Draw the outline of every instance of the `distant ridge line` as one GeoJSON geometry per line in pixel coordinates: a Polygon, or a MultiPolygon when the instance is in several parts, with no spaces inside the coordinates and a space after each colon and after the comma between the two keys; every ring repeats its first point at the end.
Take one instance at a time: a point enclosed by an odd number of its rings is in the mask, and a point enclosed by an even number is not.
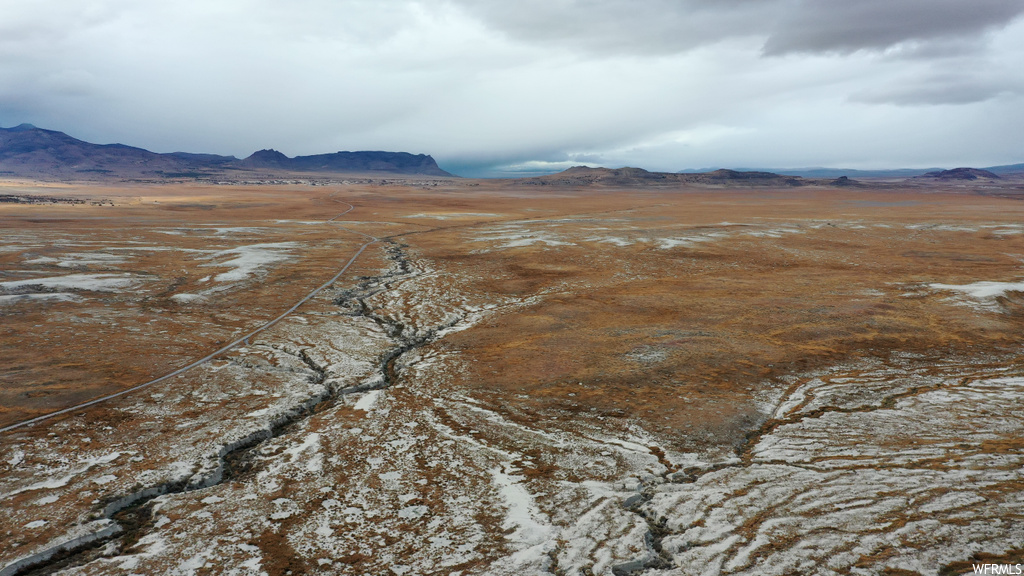
{"type": "Polygon", "coordinates": [[[96,144],[77,139],[62,132],[39,128],[30,124],[22,124],[11,128],[0,128],[0,176],[80,178],[190,178],[213,177],[269,171],[276,172],[327,174],[399,174],[450,178],[455,176],[439,167],[430,155],[401,152],[375,151],[337,152],[291,158],[274,150],[261,150],[241,160],[233,156],[185,152],[157,153],[141,148],[120,144],[96,144]]]}
{"type": "MultiPolygon", "coordinates": [[[[876,170],[864,169],[816,168],[779,169],[775,168],[736,168],[737,171],[766,171],[786,175],[810,178],[837,178],[842,176],[866,178],[911,178],[921,176],[933,172],[943,172],[949,169],[937,167],[914,169],[882,169],[876,170]]],[[[978,169],[998,175],[1024,173],[1024,163],[984,167],[978,169]]],[[[678,171],[679,174],[692,174],[710,172],[719,168],[702,168],[700,169],[687,169],[678,171]]]]}

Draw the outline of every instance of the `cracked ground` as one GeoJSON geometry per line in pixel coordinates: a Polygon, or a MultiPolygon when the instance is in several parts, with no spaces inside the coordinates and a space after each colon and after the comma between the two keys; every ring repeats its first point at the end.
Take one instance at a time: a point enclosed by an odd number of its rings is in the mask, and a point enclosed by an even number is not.
{"type": "Polygon", "coordinates": [[[1020,563],[1024,544],[1024,331],[1024,208],[1017,190],[926,187],[630,190],[455,181],[428,187],[394,181],[324,186],[89,185],[5,183],[16,192],[85,202],[0,206],[1,426],[0,462],[0,574],[364,574],[427,575],[954,574],[970,572],[972,560],[1020,563]],[[280,321],[189,372],[25,426],[18,423],[150,382],[263,326],[334,276],[358,252],[351,268],[280,321]]]}

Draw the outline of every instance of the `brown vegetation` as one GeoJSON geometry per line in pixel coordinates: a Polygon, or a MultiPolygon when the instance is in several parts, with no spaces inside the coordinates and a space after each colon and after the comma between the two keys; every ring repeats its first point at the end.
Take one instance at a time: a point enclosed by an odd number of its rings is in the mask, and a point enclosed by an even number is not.
{"type": "MultiPolygon", "coordinates": [[[[983,455],[1004,475],[1019,468],[1020,441],[986,430],[953,444],[948,434],[870,437],[871,426],[855,418],[883,411],[927,414],[929,393],[989,394],[967,386],[1001,374],[1013,377],[1024,330],[1024,300],[1014,288],[986,297],[955,288],[981,281],[1014,283],[1022,277],[1024,203],[1014,181],[976,189],[915,182],[912,188],[704,184],[620,188],[608,178],[596,184],[453,181],[432,187],[375,183],[335,186],[110,186],[5,184],[0,193],[82,200],[81,204],[0,203],[1,351],[9,366],[0,376],[0,427],[124,389],[173,371],[268,322],[336,274],[360,247],[377,238],[334,286],[256,339],[173,381],[12,432],[2,438],[0,499],[12,518],[0,524],[5,562],[47,547],[69,526],[101,517],[101,506],[164,480],[158,512],[107,554],[121,559],[151,545],[154,533],[191,554],[213,542],[245,544],[222,562],[257,562],[267,573],[377,573],[406,560],[414,573],[459,569],[492,574],[528,539],[528,527],[503,490],[524,490],[534,520],[543,515],[558,541],[540,555],[569,566],[609,575],[612,563],[641,557],[649,533],[660,563],[695,551],[684,531],[714,525],[713,515],[687,520],[671,490],[650,501],[660,484],[697,490],[708,475],[721,473],[722,502],[753,500],[779,476],[810,477],[831,465],[888,472],[919,451],[912,470],[939,475],[983,455]],[[800,444],[802,426],[817,435],[833,416],[851,418],[815,453],[791,467],[763,439],[800,444]],[[184,481],[212,477],[218,449],[238,441],[224,454],[224,478],[199,489],[184,481]],[[81,286],[21,282],[76,274],[81,286]],[[578,544],[600,527],[592,550],[578,544]],[[56,472],[45,468],[62,457],[70,463],[56,472]],[[847,453],[870,441],[877,452],[847,453]],[[454,540],[474,543],[456,555],[454,540]]],[[[775,502],[738,521],[730,554],[776,524],[775,502]]],[[[897,553],[874,547],[850,560],[872,571],[902,574],[897,553]]],[[[861,538],[931,520],[928,512],[879,512],[887,527],[867,527],[861,538]]],[[[799,543],[802,533],[775,534],[736,571],[799,543]]],[[[976,489],[988,503],[1020,491],[1018,477],[976,489]]],[[[132,559],[153,570],[171,570],[179,552],[161,552],[132,559]]],[[[87,574],[114,570],[112,562],[88,564],[87,574]]],[[[951,514],[943,525],[969,529],[966,519],[951,514]]],[[[902,498],[879,487],[864,499],[902,498]]],[[[812,523],[820,508],[787,515],[812,523]]],[[[928,496],[944,503],[949,489],[936,487],[928,496]]],[[[924,535],[904,547],[931,546],[924,535]]]]}

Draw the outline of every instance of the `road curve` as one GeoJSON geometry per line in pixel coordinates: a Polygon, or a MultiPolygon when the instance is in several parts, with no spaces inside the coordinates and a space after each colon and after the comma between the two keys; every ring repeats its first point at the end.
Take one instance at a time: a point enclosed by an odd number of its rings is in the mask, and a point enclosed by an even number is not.
{"type": "Polygon", "coordinates": [[[324,222],[344,230],[362,236],[368,239],[333,277],[323,284],[313,290],[280,315],[202,358],[165,375],[127,389],[72,406],[0,428],[0,433],[12,430],[107,401],[147,387],[182,374],[207,362],[238,346],[254,336],[274,326],[320,292],[335,283],[351,266],[367,247],[380,241],[379,238],[337,224],[335,220],[354,210],[354,206],[346,202],[334,199],[332,194],[328,199],[348,206],[349,208],[324,222]]]}

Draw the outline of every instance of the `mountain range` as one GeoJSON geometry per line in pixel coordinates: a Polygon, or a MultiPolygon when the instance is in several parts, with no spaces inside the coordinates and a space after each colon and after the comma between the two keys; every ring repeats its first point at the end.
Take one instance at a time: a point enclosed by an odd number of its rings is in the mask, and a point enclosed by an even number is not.
{"type": "MultiPolygon", "coordinates": [[[[66,179],[180,179],[197,178],[232,179],[294,177],[317,175],[411,175],[446,178],[455,176],[440,168],[430,155],[401,152],[371,151],[341,152],[291,157],[272,149],[260,150],[243,159],[232,156],[180,152],[160,153],[121,144],[94,144],[74,138],[62,132],[37,128],[29,123],[10,128],[0,128],[0,176],[66,179]]],[[[650,172],[639,168],[595,169],[580,166],[555,174],[519,180],[526,184],[585,184],[661,186],[676,183],[751,185],[801,185],[836,179],[833,184],[850,185],[848,178],[970,180],[1024,173],[1023,163],[982,168],[869,170],[821,168],[786,169],[737,169],[707,168],[696,170],[682,170],[676,173],[650,172]]]]}
{"type": "Polygon", "coordinates": [[[753,187],[786,187],[812,185],[855,186],[856,182],[845,177],[834,179],[807,179],[797,176],[783,175],[765,171],[738,171],[722,169],[701,173],[677,173],[651,172],[640,168],[630,167],[612,169],[575,166],[559,173],[515,180],[521,185],[538,186],[589,186],[593,185],[615,187],[646,188],[675,187],[681,184],[694,184],[704,186],[753,187]]]}
{"type": "MultiPolygon", "coordinates": [[[[760,168],[739,168],[735,170],[746,171],[768,171],[807,178],[837,178],[843,176],[854,178],[883,178],[900,179],[917,177],[951,171],[937,167],[918,169],[888,169],[874,170],[844,169],[816,167],[812,168],[770,169],[760,168]]],[[[1019,174],[1024,173],[1024,163],[986,167],[981,169],[997,176],[1011,174],[1019,174]]],[[[680,169],[679,174],[693,174],[710,172],[720,168],[680,169]]],[[[962,169],[954,168],[953,171],[962,169]]]]}
{"type": "Polygon", "coordinates": [[[289,157],[275,150],[259,150],[243,160],[232,156],[178,152],[160,153],[121,144],[94,144],[74,138],[62,132],[38,128],[29,124],[23,124],[12,128],[0,128],[0,176],[70,178],[75,179],[118,178],[193,178],[231,175],[235,177],[313,174],[387,174],[453,177],[441,169],[430,155],[379,151],[338,152],[318,155],[289,157]]]}

